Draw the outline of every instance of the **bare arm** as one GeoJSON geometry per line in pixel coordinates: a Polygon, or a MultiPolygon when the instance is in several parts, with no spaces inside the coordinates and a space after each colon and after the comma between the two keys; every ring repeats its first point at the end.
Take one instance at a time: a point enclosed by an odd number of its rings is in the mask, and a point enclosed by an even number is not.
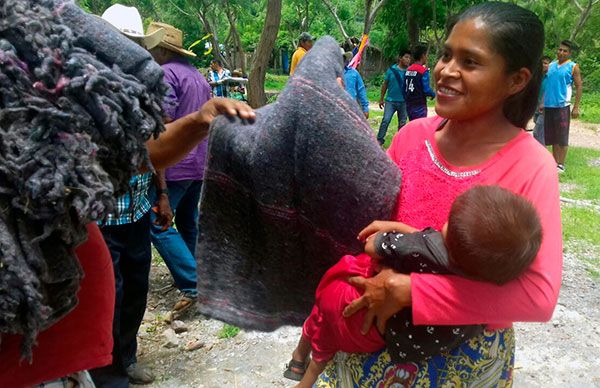
{"type": "Polygon", "coordinates": [[[580,69],[578,65],[576,65],[573,70],[574,82],[576,90],[575,101],[572,112],[572,117],[576,119],[579,115],[579,107],[582,95],[582,79],[580,69]]]}
{"type": "Polygon", "coordinates": [[[161,134],[157,139],[149,139],[146,144],[153,166],[158,169],[162,169],[174,165],[184,157],[201,141],[207,137],[210,124],[215,117],[222,114],[230,116],[238,116],[243,119],[250,120],[254,120],[255,114],[249,106],[243,103],[238,101],[220,98],[213,98],[203,105],[199,111],[190,114],[170,123],[166,124],[166,131],[161,134]]]}
{"type": "Polygon", "coordinates": [[[381,90],[379,102],[379,106],[382,110],[383,109],[384,103],[384,98],[387,91],[388,83],[385,79],[381,87],[381,90]]]}

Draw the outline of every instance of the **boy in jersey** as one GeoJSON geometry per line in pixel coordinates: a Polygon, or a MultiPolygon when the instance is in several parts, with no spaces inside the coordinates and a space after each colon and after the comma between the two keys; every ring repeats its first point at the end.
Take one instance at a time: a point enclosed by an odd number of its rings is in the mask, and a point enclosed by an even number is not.
{"type": "Polygon", "coordinates": [[[426,45],[422,44],[418,44],[413,51],[413,56],[414,62],[407,70],[405,74],[405,97],[407,114],[410,121],[427,116],[427,108],[426,97],[435,98],[435,93],[430,86],[430,74],[429,70],[426,66],[428,53],[428,49],[426,45]]]}

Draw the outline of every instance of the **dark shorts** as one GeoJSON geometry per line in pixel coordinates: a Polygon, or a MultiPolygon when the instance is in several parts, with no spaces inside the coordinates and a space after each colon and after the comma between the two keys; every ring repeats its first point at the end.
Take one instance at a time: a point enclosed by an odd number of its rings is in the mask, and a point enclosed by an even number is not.
{"type": "Polygon", "coordinates": [[[407,102],[406,104],[407,114],[410,121],[412,121],[419,118],[427,117],[427,105],[425,104],[421,105],[412,103],[412,104],[407,102]]]}
{"type": "Polygon", "coordinates": [[[546,145],[551,145],[568,146],[570,122],[570,106],[559,108],[544,108],[544,139],[546,145]]]}

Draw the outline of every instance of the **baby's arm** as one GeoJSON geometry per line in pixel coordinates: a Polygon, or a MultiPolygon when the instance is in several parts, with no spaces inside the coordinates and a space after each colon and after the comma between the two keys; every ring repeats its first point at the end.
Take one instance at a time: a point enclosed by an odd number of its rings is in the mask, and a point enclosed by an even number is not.
{"type": "Polygon", "coordinates": [[[430,227],[421,231],[410,233],[400,233],[395,231],[389,232],[379,232],[369,238],[365,247],[365,252],[375,259],[381,260],[381,264],[392,268],[403,273],[457,273],[450,266],[448,255],[442,235],[430,227]]]}
{"type": "Polygon", "coordinates": [[[378,232],[388,232],[395,231],[401,233],[408,233],[417,232],[418,229],[403,223],[395,221],[387,221],[375,220],[361,231],[360,231],[357,237],[358,240],[365,242],[373,235],[378,232]]]}

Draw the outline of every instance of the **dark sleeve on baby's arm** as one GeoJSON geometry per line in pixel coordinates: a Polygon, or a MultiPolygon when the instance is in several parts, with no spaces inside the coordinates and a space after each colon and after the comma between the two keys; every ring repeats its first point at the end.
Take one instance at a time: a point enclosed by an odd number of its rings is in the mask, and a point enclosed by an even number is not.
{"type": "Polygon", "coordinates": [[[378,233],[375,237],[374,243],[377,254],[381,257],[381,264],[403,273],[457,273],[456,269],[452,268],[450,264],[447,250],[441,233],[431,228],[427,228],[421,231],[412,233],[404,233],[392,232],[378,233]]]}
{"type": "MultiPolygon", "coordinates": [[[[402,310],[389,319],[386,326],[385,339],[387,348],[391,358],[396,363],[417,362],[458,347],[465,341],[478,335],[483,331],[483,326],[479,325],[461,326],[415,326],[412,322],[412,313],[410,307],[402,310]]],[[[459,270],[451,266],[448,253],[441,234],[430,227],[419,232],[405,234],[394,232],[376,234],[374,242],[377,254],[381,257],[380,264],[403,273],[420,273],[461,274],[459,270]]]]}

